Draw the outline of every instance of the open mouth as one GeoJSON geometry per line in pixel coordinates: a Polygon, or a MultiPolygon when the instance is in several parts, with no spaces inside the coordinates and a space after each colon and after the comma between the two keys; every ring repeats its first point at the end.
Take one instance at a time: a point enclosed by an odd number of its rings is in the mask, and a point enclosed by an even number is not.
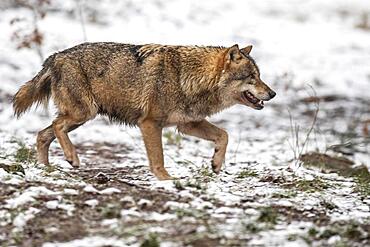
{"type": "Polygon", "coordinates": [[[248,91],[243,91],[241,97],[245,104],[247,102],[252,104],[254,106],[252,107],[259,110],[262,109],[264,106],[264,102],[255,97],[253,94],[248,91]]]}

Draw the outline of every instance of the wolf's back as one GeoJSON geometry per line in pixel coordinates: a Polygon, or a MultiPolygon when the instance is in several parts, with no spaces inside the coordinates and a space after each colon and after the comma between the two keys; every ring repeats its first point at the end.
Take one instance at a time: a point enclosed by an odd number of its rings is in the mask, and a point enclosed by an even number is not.
{"type": "Polygon", "coordinates": [[[39,105],[42,103],[47,103],[50,97],[51,93],[52,73],[51,68],[54,61],[55,55],[52,55],[44,62],[42,70],[31,80],[24,84],[15,95],[13,99],[13,104],[14,114],[18,117],[22,115],[26,111],[35,103],[39,105]]]}

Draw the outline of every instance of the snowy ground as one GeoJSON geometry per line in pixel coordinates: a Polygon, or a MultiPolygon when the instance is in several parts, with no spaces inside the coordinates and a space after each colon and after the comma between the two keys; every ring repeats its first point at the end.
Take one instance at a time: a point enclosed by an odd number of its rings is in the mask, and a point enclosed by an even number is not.
{"type": "MultiPolygon", "coordinates": [[[[52,122],[52,110],[30,112],[20,119],[14,119],[10,103],[11,98],[20,85],[32,77],[40,68],[41,60],[33,49],[16,50],[16,43],[9,40],[12,34],[17,28],[27,28],[26,21],[10,25],[9,21],[15,17],[32,19],[32,11],[19,8],[0,8],[0,187],[0,245],[5,246],[136,246],[159,243],[165,246],[370,246],[370,180],[366,169],[356,173],[361,167],[370,167],[370,141],[367,135],[365,121],[370,119],[370,101],[368,89],[370,84],[370,19],[370,4],[365,1],[325,1],[313,0],[304,2],[295,0],[283,1],[125,1],[86,1],[83,14],[86,22],[86,36],[88,41],[114,41],[121,42],[213,45],[254,44],[253,54],[260,66],[263,79],[277,91],[277,97],[260,112],[242,107],[234,107],[209,119],[229,131],[230,139],[226,163],[220,175],[216,176],[211,173],[209,165],[213,150],[211,143],[185,136],[179,137],[173,129],[167,129],[164,135],[166,167],[172,175],[181,179],[175,181],[159,182],[150,174],[142,141],[138,129],[109,124],[105,118],[95,119],[72,133],[71,138],[76,145],[83,165],[78,169],[73,169],[63,159],[62,151],[57,143],[51,145],[51,168],[37,164],[34,159],[35,133],[52,122]],[[342,163],[335,159],[324,158],[319,161],[302,163],[294,159],[294,151],[300,148],[313,119],[319,101],[318,119],[303,153],[316,152],[345,159],[342,163]],[[299,125],[299,145],[295,143],[294,125],[299,125]],[[347,168],[339,168],[339,164],[347,164],[347,168]],[[315,96],[308,84],[317,92],[315,96]]],[[[40,30],[46,35],[42,50],[46,55],[84,41],[84,37],[74,1],[54,1],[45,19],[40,20],[40,30]]]]}

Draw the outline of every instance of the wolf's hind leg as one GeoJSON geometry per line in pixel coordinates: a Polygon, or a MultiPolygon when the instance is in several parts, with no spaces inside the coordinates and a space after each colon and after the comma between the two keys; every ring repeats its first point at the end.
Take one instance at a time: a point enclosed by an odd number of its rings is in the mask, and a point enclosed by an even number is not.
{"type": "Polygon", "coordinates": [[[212,161],[212,168],[215,173],[219,173],[223,162],[224,162],[228,141],[228,135],[226,131],[212,124],[205,120],[198,122],[194,122],[183,124],[177,126],[179,131],[185,134],[193,136],[210,141],[215,142],[215,150],[212,161]]]}
{"type": "MultiPolygon", "coordinates": [[[[54,132],[53,125],[51,125],[39,132],[37,138],[37,155],[38,163],[44,164],[47,165],[49,164],[49,157],[48,153],[50,145],[55,138],[56,138],[54,132]]],[[[76,125],[69,128],[68,132],[72,131],[80,126],[81,125],[76,125]]]]}
{"type": "Polygon", "coordinates": [[[37,156],[38,162],[43,164],[47,165],[49,164],[48,153],[49,148],[51,143],[55,138],[53,127],[51,124],[50,126],[49,126],[38,133],[37,140],[37,156]]]}
{"type": "Polygon", "coordinates": [[[76,150],[74,146],[70,140],[67,133],[72,130],[75,129],[80,126],[88,120],[76,120],[73,118],[67,115],[60,115],[54,120],[52,125],[54,132],[54,133],[64,152],[66,159],[72,166],[77,167],[81,164],[80,163],[76,150]]]}
{"type": "Polygon", "coordinates": [[[168,173],[164,167],[163,149],[162,144],[162,127],[157,126],[155,122],[146,120],[139,125],[143,138],[145,145],[149,162],[151,172],[160,180],[166,180],[173,179],[168,173]]]}
{"type": "Polygon", "coordinates": [[[87,72],[83,71],[79,60],[66,57],[55,62],[55,72],[53,76],[57,81],[51,85],[53,94],[52,94],[54,102],[58,110],[59,114],[52,124],[55,136],[63,149],[66,160],[76,167],[80,165],[80,162],[75,148],[68,136],[69,131],[78,127],[87,121],[94,118],[98,111],[96,103],[91,91],[90,84],[87,80],[87,72]]]}

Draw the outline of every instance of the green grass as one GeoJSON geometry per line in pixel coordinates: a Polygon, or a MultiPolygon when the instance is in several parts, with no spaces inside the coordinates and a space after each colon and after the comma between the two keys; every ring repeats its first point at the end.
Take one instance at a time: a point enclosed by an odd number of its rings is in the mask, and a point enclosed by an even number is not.
{"type": "Polygon", "coordinates": [[[269,207],[265,207],[260,210],[260,214],[257,220],[259,222],[266,223],[270,225],[274,225],[277,223],[278,217],[278,213],[275,208],[269,207]]]}
{"type": "MultiPolygon", "coordinates": [[[[304,163],[304,165],[317,167],[324,170],[331,172],[335,172],[342,176],[347,177],[353,178],[356,184],[356,191],[360,193],[362,196],[366,197],[370,196],[370,174],[366,166],[364,165],[353,167],[354,162],[344,157],[333,157],[325,154],[317,153],[310,153],[302,156],[304,163]]],[[[321,185],[319,180],[314,182],[319,182],[318,186],[322,185],[322,182],[321,185]]]]}
{"type": "Polygon", "coordinates": [[[250,170],[246,168],[244,169],[237,174],[237,178],[241,179],[251,177],[257,177],[258,175],[258,173],[256,171],[250,170]]]}
{"type": "Polygon", "coordinates": [[[141,247],[159,247],[160,245],[157,234],[155,233],[149,233],[148,237],[144,240],[140,246],[141,247]]]}
{"type": "Polygon", "coordinates": [[[324,207],[325,209],[332,210],[337,208],[337,206],[333,203],[329,201],[325,200],[324,200],[320,202],[320,205],[324,207]]]}
{"type": "Polygon", "coordinates": [[[252,233],[254,234],[259,232],[263,230],[256,224],[254,223],[249,223],[244,225],[246,231],[247,229],[247,232],[252,233]]]}
{"type": "Polygon", "coordinates": [[[365,173],[357,174],[359,175],[355,176],[354,180],[356,184],[356,191],[357,191],[362,195],[365,197],[369,197],[370,195],[370,176],[368,172],[367,173],[363,172],[365,173]]]}
{"type": "Polygon", "coordinates": [[[345,222],[345,224],[341,223],[335,223],[327,226],[325,229],[319,230],[314,227],[310,228],[305,236],[306,240],[310,242],[314,240],[318,240],[329,239],[333,236],[341,236],[341,240],[335,243],[333,246],[352,246],[351,242],[355,242],[357,243],[362,240],[366,237],[367,225],[362,225],[357,222],[353,221],[345,222]]]}
{"type": "Polygon", "coordinates": [[[299,180],[295,181],[293,185],[294,185],[295,188],[301,191],[310,192],[319,192],[329,188],[329,184],[324,181],[321,179],[316,177],[312,180],[299,180]]]}
{"type": "Polygon", "coordinates": [[[287,236],[287,240],[290,241],[295,241],[300,237],[296,234],[290,234],[287,236]]]}
{"type": "Polygon", "coordinates": [[[182,136],[181,135],[171,131],[168,131],[164,133],[163,136],[166,140],[166,143],[169,145],[176,145],[177,147],[181,147],[182,136]]]}
{"type": "Polygon", "coordinates": [[[188,217],[193,218],[200,222],[207,222],[210,218],[211,217],[209,213],[208,213],[206,209],[198,209],[190,207],[191,208],[176,208],[172,210],[171,211],[176,214],[177,218],[181,220],[182,219],[188,217]]]}
{"type": "Polygon", "coordinates": [[[176,189],[179,190],[184,190],[185,188],[181,181],[178,179],[177,179],[173,181],[173,183],[176,189]]]}
{"type": "Polygon", "coordinates": [[[196,189],[200,191],[201,193],[205,193],[208,188],[208,183],[214,179],[216,177],[212,170],[210,169],[208,165],[204,164],[202,164],[202,166],[198,168],[199,167],[188,167],[191,171],[192,175],[191,177],[186,179],[183,183],[174,181],[174,184],[177,189],[181,190],[183,186],[187,187],[191,187],[196,189]]]}
{"type": "Polygon", "coordinates": [[[215,177],[215,173],[209,168],[209,166],[202,164],[202,165],[199,170],[198,173],[199,171],[200,176],[204,177],[202,178],[211,177],[209,178],[215,177]]]}
{"type": "Polygon", "coordinates": [[[277,192],[273,193],[271,197],[274,198],[282,199],[283,198],[292,198],[296,196],[297,194],[297,192],[293,190],[288,190],[281,192],[277,192]]]}
{"type": "Polygon", "coordinates": [[[20,174],[25,175],[25,172],[23,166],[20,164],[12,164],[10,165],[0,164],[0,168],[2,168],[7,172],[13,174],[20,174]]]}
{"type": "Polygon", "coordinates": [[[311,227],[308,231],[308,234],[309,236],[314,238],[315,237],[316,237],[319,232],[318,231],[315,227],[311,227]]]}
{"type": "Polygon", "coordinates": [[[14,163],[9,165],[3,164],[0,163],[0,168],[2,168],[9,173],[16,174],[20,174],[25,175],[25,171],[23,165],[24,164],[36,163],[36,153],[35,149],[31,147],[27,147],[23,142],[14,140],[13,142],[18,144],[17,150],[11,155],[6,156],[9,157],[13,157],[14,159],[14,163]]]}
{"type": "Polygon", "coordinates": [[[50,173],[52,173],[58,170],[57,169],[56,167],[51,165],[47,165],[46,167],[45,165],[44,171],[49,174],[50,173]]]}
{"type": "Polygon", "coordinates": [[[116,218],[120,218],[121,216],[121,208],[117,205],[113,204],[109,204],[104,207],[101,207],[99,210],[103,218],[110,219],[116,218]]]}
{"type": "Polygon", "coordinates": [[[185,217],[195,217],[195,211],[189,210],[191,209],[177,208],[175,211],[176,216],[180,219],[184,218],[185,217]]]}
{"type": "Polygon", "coordinates": [[[199,179],[187,179],[185,183],[186,188],[187,187],[191,187],[194,188],[198,190],[205,191],[207,189],[207,185],[206,183],[202,183],[199,179]]]}
{"type": "Polygon", "coordinates": [[[36,161],[36,153],[35,149],[31,147],[27,147],[23,142],[19,141],[16,143],[18,144],[18,148],[14,154],[13,156],[15,160],[15,162],[20,163],[35,163],[36,161]]]}

